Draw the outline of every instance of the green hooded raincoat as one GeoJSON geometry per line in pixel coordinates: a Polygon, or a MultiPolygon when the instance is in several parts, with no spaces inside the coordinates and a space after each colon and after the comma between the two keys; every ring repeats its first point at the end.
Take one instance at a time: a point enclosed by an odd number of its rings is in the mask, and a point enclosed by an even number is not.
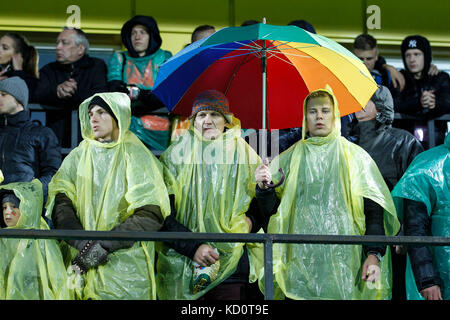
{"type": "MultiPolygon", "coordinates": [[[[403,198],[425,203],[428,215],[431,216],[431,236],[450,237],[450,134],[447,134],[444,144],[423,152],[416,157],[410,165],[405,173],[393,190],[392,193],[398,212],[399,218],[403,220],[403,198]]],[[[446,300],[450,300],[450,247],[446,246],[435,246],[430,248],[433,258],[433,264],[438,273],[442,283],[441,290],[442,298],[446,300]]],[[[410,261],[408,255],[406,274],[406,284],[407,298],[410,300],[422,300],[424,299],[418,290],[416,284],[410,261]]]]}

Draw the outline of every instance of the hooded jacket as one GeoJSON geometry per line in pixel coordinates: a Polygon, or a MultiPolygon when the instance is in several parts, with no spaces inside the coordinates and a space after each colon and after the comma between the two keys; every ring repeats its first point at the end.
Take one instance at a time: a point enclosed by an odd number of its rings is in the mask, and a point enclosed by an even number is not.
{"type": "MultiPolygon", "coordinates": [[[[392,192],[399,217],[405,224],[405,236],[433,236],[450,237],[450,134],[447,134],[444,144],[423,152],[415,158],[392,192]]],[[[440,286],[443,299],[450,300],[450,247],[437,246],[433,247],[411,246],[408,250],[408,255],[406,271],[406,286],[407,298],[411,300],[424,300],[419,291],[434,285],[440,286]]]]}
{"type": "Polygon", "coordinates": [[[1,149],[0,168],[3,172],[5,179],[4,183],[17,182],[28,182],[35,178],[39,179],[43,185],[44,201],[47,199],[48,185],[52,177],[61,165],[61,150],[57,138],[51,129],[37,124],[30,120],[29,110],[24,110],[12,115],[0,115],[0,147],[1,149]]]}
{"type": "MultiPolygon", "coordinates": [[[[64,228],[68,217],[72,229],[77,229],[77,220],[79,228],[86,230],[106,231],[113,230],[138,230],[157,231],[162,225],[164,217],[170,213],[170,205],[162,174],[161,164],[129,129],[131,115],[130,100],[125,93],[105,93],[96,95],[84,101],[80,107],[80,123],[84,140],[65,159],[49,185],[49,199],[47,203],[47,218],[52,217],[56,228],[64,228]],[[99,96],[107,103],[118,120],[119,136],[116,142],[103,143],[95,140],[89,120],[88,109],[90,102],[95,96],[99,96]],[[69,199],[69,203],[62,198],[62,207],[58,207],[58,199],[61,194],[69,199]],[[72,205],[76,219],[70,218],[72,205]]],[[[114,241],[100,242],[103,247],[109,251],[109,262],[89,270],[83,277],[85,284],[77,289],[77,299],[156,299],[153,265],[154,261],[154,242],[129,242],[122,245],[113,246],[114,241]]],[[[63,245],[66,253],[65,258],[68,264],[77,255],[79,248],[63,245]]]]}
{"type": "MultiPolygon", "coordinates": [[[[304,125],[302,129],[302,139],[272,161],[270,167],[275,183],[280,180],[279,168],[283,169],[286,177],[283,183],[275,189],[279,204],[275,214],[270,217],[267,229],[267,233],[357,235],[374,234],[368,231],[373,227],[373,222],[366,222],[365,205],[373,202],[384,209],[383,219],[384,231],[387,235],[395,235],[400,227],[389,191],[375,163],[363,149],[340,136],[340,119],[337,101],[329,90],[325,90],[334,97],[334,128],[327,137],[307,137],[304,125]]],[[[292,299],[390,299],[390,256],[389,247],[380,263],[381,276],[375,285],[369,285],[361,279],[360,271],[364,258],[361,246],[320,245],[316,244],[274,244],[274,286],[276,298],[288,297],[292,299]]],[[[303,122],[306,123],[306,104],[304,103],[303,122]]],[[[260,277],[258,283],[263,290],[264,277],[260,277]]]]}
{"type": "Polygon", "coordinates": [[[129,93],[127,86],[135,86],[139,88],[139,95],[131,102],[132,116],[130,130],[151,149],[163,151],[167,148],[169,141],[169,131],[170,123],[167,115],[168,111],[163,104],[152,92],[160,66],[172,56],[171,52],[160,49],[162,42],[156,21],[151,17],[138,15],[126,22],[122,28],[121,33],[122,41],[127,50],[115,52],[111,57],[108,64],[108,71],[107,78],[109,91],[129,93]],[[138,24],[146,27],[149,34],[149,44],[144,56],[140,57],[133,48],[131,40],[131,32],[133,27],[138,24]],[[151,115],[157,111],[158,115],[151,115]]]}
{"type": "Polygon", "coordinates": [[[397,89],[391,89],[395,104],[395,112],[406,114],[417,116],[426,119],[432,119],[450,112],[450,76],[445,72],[440,72],[435,76],[428,75],[429,70],[432,59],[432,51],[428,40],[422,36],[416,35],[405,38],[402,43],[401,47],[403,63],[405,67],[401,72],[405,78],[405,86],[402,92],[397,89]],[[405,54],[408,49],[418,49],[422,51],[424,55],[424,67],[421,79],[415,79],[413,74],[406,68],[405,54]],[[423,108],[420,102],[423,90],[433,90],[436,98],[436,105],[434,109],[423,108]]]}
{"type": "Polygon", "coordinates": [[[121,32],[122,42],[127,50],[116,52],[111,56],[108,66],[108,73],[107,78],[111,91],[120,91],[124,89],[121,83],[128,85],[135,85],[142,90],[151,90],[155,82],[159,67],[161,65],[173,55],[169,52],[161,49],[162,40],[160,34],[156,21],[151,17],[138,15],[126,22],[123,26],[121,32]],[[149,36],[149,44],[144,56],[140,57],[133,48],[131,40],[131,34],[132,28],[136,25],[143,25],[148,30],[149,36]]]}
{"type": "MultiPolygon", "coordinates": [[[[193,232],[230,233],[248,233],[248,225],[245,219],[254,197],[255,184],[254,171],[260,162],[260,158],[255,152],[240,136],[240,121],[234,117],[232,122],[223,134],[215,140],[205,140],[200,132],[191,124],[189,131],[182,136],[165,151],[160,158],[164,168],[164,176],[169,194],[174,195],[177,221],[193,232]]],[[[219,274],[216,280],[203,290],[195,294],[190,291],[190,282],[193,276],[193,262],[191,258],[181,254],[165,244],[158,250],[157,278],[158,294],[161,299],[197,299],[230,277],[235,272],[244,253],[244,243],[217,243],[210,244],[218,249],[220,265],[219,274]]],[[[254,262],[263,259],[258,248],[262,247],[255,244],[246,244],[250,267],[250,281],[254,282],[256,278],[254,262]]]]}
{"type": "Polygon", "coordinates": [[[424,150],[420,142],[411,134],[405,130],[391,127],[394,119],[394,109],[393,100],[389,91],[386,87],[381,86],[374,95],[372,99],[378,111],[375,119],[367,121],[353,121],[349,127],[349,140],[357,144],[370,154],[377,165],[389,189],[392,190],[404,173],[415,156],[424,150]]]}
{"type": "MultiPolygon", "coordinates": [[[[67,300],[73,298],[73,293],[68,286],[69,285],[68,276],[57,240],[51,239],[27,239],[1,238],[0,243],[0,299],[27,300],[67,300]]],[[[13,192],[20,201],[20,217],[15,227],[8,228],[21,229],[38,229],[49,230],[48,226],[41,215],[43,204],[42,184],[35,178],[32,182],[20,182],[0,185],[0,200],[6,192],[13,192]]]]}

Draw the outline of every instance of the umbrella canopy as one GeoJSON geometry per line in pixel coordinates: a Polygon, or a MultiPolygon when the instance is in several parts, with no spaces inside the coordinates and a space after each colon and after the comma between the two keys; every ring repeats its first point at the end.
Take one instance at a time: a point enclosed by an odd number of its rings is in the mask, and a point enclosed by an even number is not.
{"type": "Polygon", "coordinates": [[[159,71],[153,91],[172,113],[188,116],[191,112],[193,101],[199,92],[209,89],[215,89],[224,93],[230,101],[230,110],[241,122],[243,128],[264,129],[281,129],[302,126],[302,107],[304,98],[313,90],[324,88],[328,84],[332,89],[339,102],[341,117],[363,109],[372,95],[377,90],[377,85],[363,63],[347,49],[326,37],[310,33],[296,26],[279,26],[263,24],[256,24],[244,27],[226,27],[208,37],[200,40],[185,48],[162,65],[159,71]]]}

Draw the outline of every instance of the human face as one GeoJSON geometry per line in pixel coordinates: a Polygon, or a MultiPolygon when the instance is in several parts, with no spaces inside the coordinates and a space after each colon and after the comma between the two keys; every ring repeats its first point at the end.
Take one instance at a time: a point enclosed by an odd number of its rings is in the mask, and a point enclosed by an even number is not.
{"type": "Polygon", "coordinates": [[[7,227],[12,227],[16,226],[18,221],[20,217],[20,209],[16,207],[13,203],[9,202],[5,202],[4,204],[3,202],[3,215],[4,223],[5,223],[7,227]]]}
{"type": "Polygon", "coordinates": [[[23,110],[24,109],[22,105],[11,95],[5,92],[1,91],[0,92],[0,114],[4,114],[11,115],[23,110]]]}
{"type": "Polygon", "coordinates": [[[377,62],[378,56],[378,52],[377,48],[373,48],[375,49],[368,50],[354,49],[354,53],[358,58],[362,60],[362,61],[370,72],[374,71],[376,60],[377,62]]]}
{"type": "Polygon", "coordinates": [[[148,32],[146,27],[142,25],[136,25],[132,28],[131,35],[131,40],[133,48],[138,54],[140,56],[144,56],[149,44],[150,36],[148,32]]]}
{"type": "Polygon", "coordinates": [[[206,111],[200,111],[196,114],[194,122],[194,126],[198,131],[202,133],[202,137],[207,140],[212,140],[216,139],[223,133],[225,128],[226,120],[222,114],[216,111],[204,110],[206,111]]]}
{"type": "Polygon", "coordinates": [[[101,107],[97,105],[94,105],[89,112],[90,124],[92,129],[94,133],[94,139],[101,142],[112,141],[117,141],[119,131],[116,122],[110,114],[101,107]]]}
{"type": "Polygon", "coordinates": [[[78,45],[75,43],[76,37],[76,31],[68,29],[63,31],[59,35],[57,39],[56,46],[56,61],[62,64],[69,64],[78,61],[84,54],[86,49],[84,45],[78,45]]]}
{"type": "Polygon", "coordinates": [[[333,105],[328,97],[317,97],[309,100],[306,107],[306,127],[307,131],[311,137],[325,137],[329,135],[332,131],[334,127],[334,120],[333,105]]]}
{"type": "Polygon", "coordinates": [[[423,72],[424,66],[424,56],[423,52],[419,49],[407,49],[405,53],[405,59],[406,67],[411,73],[420,77],[422,70],[423,72]]]}
{"type": "Polygon", "coordinates": [[[377,110],[375,105],[372,100],[369,100],[364,110],[359,111],[355,113],[355,118],[356,116],[357,120],[361,122],[366,121],[372,120],[376,118],[377,110]]]}
{"type": "Polygon", "coordinates": [[[15,54],[14,49],[14,43],[13,39],[7,36],[3,36],[0,40],[0,65],[6,65],[10,64],[13,56],[15,54]]]}

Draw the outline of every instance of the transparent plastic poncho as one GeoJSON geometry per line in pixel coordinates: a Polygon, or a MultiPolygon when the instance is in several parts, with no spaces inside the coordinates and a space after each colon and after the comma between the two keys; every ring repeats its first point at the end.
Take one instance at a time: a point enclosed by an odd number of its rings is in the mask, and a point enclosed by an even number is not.
{"type": "MultiPolygon", "coordinates": [[[[371,199],[384,208],[384,224],[386,235],[394,235],[400,230],[395,209],[389,190],[372,158],[361,148],[340,136],[340,119],[337,101],[334,97],[334,130],[326,137],[316,137],[306,138],[305,126],[303,126],[302,139],[272,161],[270,167],[274,182],[280,181],[280,174],[276,171],[282,167],[286,176],[284,183],[276,189],[277,196],[281,201],[277,213],[270,218],[267,233],[333,235],[365,235],[365,218],[363,204],[363,197],[371,199]]],[[[307,244],[276,244],[273,249],[274,289],[275,300],[287,297],[293,299],[389,299],[391,295],[391,262],[389,248],[381,261],[381,279],[374,283],[367,283],[361,280],[361,271],[365,258],[361,245],[307,244]]],[[[259,288],[264,289],[264,277],[260,277],[259,288]]],[[[304,104],[303,123],[306,123],[304,104]]]]}
{"type": "MultiPolygon", "coordinates": [[[[106,93],[108,94],[97,94],[83,102],[79,108],[81,129],[84,140],[65,159],[49,185],[49,199],[47,203],[47,215],[50,219],[55,197],[59,193],[64,193],[72,202],[84,230],[109,231],[130,217],[137,208],[147,205],[159,205],[164,218],[170,213],[170,205],[162,174],[162,167],[160,163],[133,133],[128,130],[131,116],[130,101],[127,95],[122,93],[106,93]],[[110,107],[118,120],[119,136],[117,141],[105,144],[95,140],[89,121],[88,107],[92,98],[99,95],[110,107]]],[[[74,280],[78,285],[76,292],[76,299],[156,299],[156,292],[154,274],[154,242],[136,242],[131,248],[118,250],[108,255],[109,261],[105,264],[89,270],[80,281],[74,280]]],[[[66,265],[70,265],[78,250],[64,243],[63,247],[66,265]]]]}
{"type": "MultiPolygon", "coordinates": [[[[178,221],[194,232],[223,233],[249,233],[249,227],[245,219],[245,214],[255,193],[255,183],[254,173],[260,162],[260,158],[256,153],[240,136],[240,121],[233,117],[233,122],[221,136],[215,140],[205,140],[193,126],[164,152],[161,157],[164,168],[164,176],[170,194],[174,194],[178,221]]],[[[158,251],[157,277],[158,297],[162,299],[197,299],[229,277],[236,269],[237,264],[243,253],[244,243],[233,243],[217,242],[208,244],[218,249],[220,257],[220,268],[218,277],[207,288],[193,295],[189,286],[193,275],[193,261],[185,256],[178,253],[164,244],[158,251]]],[[[254,266],[255,259],[262,259],[257,248],[261,248],[261,244],[247,244],[250,263],[250,281],[256,281],[254,266]]]]}
{"type": "MultiPolygon", "coordinates": [[[[25,300],[67,300],[73,297],[60,249],[57,240],[51,239],[36,239],[2,238],[0,242],[0,299],[25,300]]],[[[4,185],[0,185],[0,194],[7,190],[13,192],[20,201],[20,217],[15,227],[7,227],[11,229],[37,229],[48,230],[49,228],[42,216],[43,200],[42,183],[35,178],[32,182],[17,182],[4,185]]]]}
{"type": "MultiPolygon", "coordinates": [[[[447,134],[443,145],[438,146],[423,152],[416,156],[392,192],[393,198],[398,211],[399,218],[403,220],[404,214],[403,203],[403,199],[408,199],[424,203],[427,209],[427,213],[431,218],[431,236],[450,237],[450,134],[447,134]]],[[[450,300],[450,246],[429,246],[433,257],[433,264],[442,282],[441,287],[441,292],[443,299],[450,300]]],[[[418,291],[408,254],[406,272],[406,287],[407,299],[412,300],[424,300],[423,296],[418,291]]]]}

